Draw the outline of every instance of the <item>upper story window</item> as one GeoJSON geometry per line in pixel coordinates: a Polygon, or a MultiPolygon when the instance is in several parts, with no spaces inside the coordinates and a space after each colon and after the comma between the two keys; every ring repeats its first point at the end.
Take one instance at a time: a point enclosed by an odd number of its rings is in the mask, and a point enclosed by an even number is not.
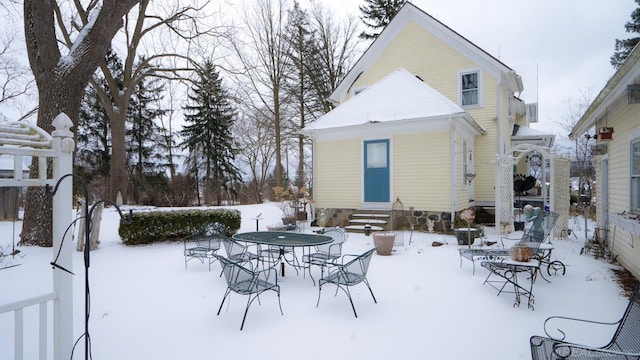
{"type": "Polygon", "coordinates": [[[631,177],[630,182],[631,186],[630,193],[630,206],[631,204],[630,210],[633,212],[640,212],[640,137],[639,137],[632,140],[630,145],[631,151],[631,172],[630,170],[631,177]]]}
{"type": "Polygon", "coordinates": [[[480,71],[471,71],[467,72],[461,72],[459,76],[460,102],[461,107],[476,106],[481,105],[481,94],[480,90],[481,86],[481,80],[480,71]]]}

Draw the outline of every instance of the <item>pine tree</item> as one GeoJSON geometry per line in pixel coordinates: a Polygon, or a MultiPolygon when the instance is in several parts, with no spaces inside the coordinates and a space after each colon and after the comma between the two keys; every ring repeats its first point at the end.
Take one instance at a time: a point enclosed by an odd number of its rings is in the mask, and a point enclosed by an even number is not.
{"type": "Polygon", "coordinates": [[[233,164],[238,150],[231,131],[235,120],[236,112],[231,103],[229,95],[222,85],[222,81],[216,68],[211,60],[206,60],[201,68],[196,71],[198,78],[190,89],[188,97],[190,104],[184,107],[186,124],[181,132],[184,141],[182,146],[192,152],[189,157],[202,160],[193,166],[198,166],[198,170],[191,168],[191,172],[203,174],[204,185],[205,203],[209,205],[211,196],[215,195],[218,205],[222,202],[223,191],[234,193],[235,184],[241,181],[239,169],[233,164]]]}
{"type": "MultiPolygon", "coordinates": [[[[628,39],[616,39],[614,53],[609,60],[614,68],[619,68],[632,50],[640,41],[640,37],[636,36],[628,39]]],[[[626,32],[633,34],[640,34],[640,8],[636,8],[631,14],[631,20],[626,23],[625,26],[626,32]]],[[[640,4],[640,0],[634,0],[639,6],[640,4]]]]}
{"type": "MultiPolygon", "coordinates": [[[[292,125],[293,130],[298,130],[304,127],[311,112],[319,107],[313,102],[318,98],[313,94],[312,78],[314,74],[310,73],[309,61],[313,58],[313,53],[315,48],[313,35],[308,20],[308,14],[302,9],[296,0],[293,9],[289,11],[287,38],[290,43],[289,64],[290,68],[288,82],[288,91],[293,99],[292,104],[293,110],[298,121],[292,125]]],[[[304,186],[304,177],[305,141],[304,136],[298,134],[297,139],[298,161],[296,176],[296,184],[299,188],[304,186]]]]}
{"type": "Polygon", "coordinates": [[[150,81],[144,80],[137,83],[133,95],[130,100],[127,114],[126,149],[128,156],[128,163],[133,181],[132,195],[136,203],[141,203],[143,192],[148,195],[154,190],[161,189],[165,191],[168,187],[168,180],[166,176],[162,176],[166,170],[167,162],[165,144],[160,138],[164,130],[158,125],[157,119],[166,111],[153,106],[161,97],[164,88],[156,78],[150,81]]]}
{"type": "MultiPolygon", "coordinates": [[[[74,172],[82,177],[91,189],[92,193],[101,194],[100,198],[104,197],[105,190],[97,189],[93,185],[106,180],[110,172],[111,152],[111,129],[108,114],[99,100],[97,92],[92,86],[88,85],[83,98],[78,116],[77,139],[77,149],[74,164],[74,172]]],[[[121,86],[122,72],[123,67],[122,62],[114,52],[110,51],[106,54],[107,65],[115,76],[116,86],[121,86]]],[[[109,86],[103,77],[96,77],[94,84],[108,90],[109,86]]]]}
{"type": "Polygon", "coordinates": [[[370,33],[363,31],[359,36],[360,38],[367,39],[375,39],[390,22],[400,9],[406,2],[406,0],[366,0],[366,6],[358,6],[363,15],[361,19],[366,26],[374,31],[370,33]]]}

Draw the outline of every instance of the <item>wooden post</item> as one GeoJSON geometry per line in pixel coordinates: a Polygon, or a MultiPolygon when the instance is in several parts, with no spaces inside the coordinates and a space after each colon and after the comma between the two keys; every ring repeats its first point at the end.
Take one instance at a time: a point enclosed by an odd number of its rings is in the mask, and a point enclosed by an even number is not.
{"type": "MultiPolygon", "coordinates": [[[[53,289],[57,296],[54,301],[53,338],[53,360],[70,359],[74,342],[73,335],[73,280],[72,275],[56,268],[53,272],[53,289]]],[[[73,271],[73,259],[72,236],[70,232],[65,235],[65,230],[72,220],[73,200],[72,182],[70,178],[68,181],[62,181],[59,186],[57,195],[53,197],[53,259],[55,259],[59,248],[60,252],[57,263],[69,271],[73,271]]],[[[52,121],[55,129],[52,133],[53,141],[53,149],[58,153],[58,157],[53,164],[53,179],[57,180],[66,174],[72,173],[73,152],[75,147],[73,134],[70,130],[73,124],[70,118],[62,112],[52,121]]],[[[44,173],[41,168],[40,173],[44,173]]]]}

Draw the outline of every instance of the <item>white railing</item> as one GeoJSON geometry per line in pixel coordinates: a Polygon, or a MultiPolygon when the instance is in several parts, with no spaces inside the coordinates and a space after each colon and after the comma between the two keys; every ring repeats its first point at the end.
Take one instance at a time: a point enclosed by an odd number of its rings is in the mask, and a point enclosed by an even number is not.
{"type": "Polygon", "coordinates": [[[24,332],[25,326],[24,309],[38,305],[38,341],[37,339],[39,359],[42,360],[47,359],[48,339],[48,329],[51,329],[54,325],[49,323],[48,314],[48,302],[53,302],[57,297],[54,292],[44,294],[4,305],[0,305],[0,315],[11,312],[14,312],[14,360],[24,360],[25,343],[24,332]]]}

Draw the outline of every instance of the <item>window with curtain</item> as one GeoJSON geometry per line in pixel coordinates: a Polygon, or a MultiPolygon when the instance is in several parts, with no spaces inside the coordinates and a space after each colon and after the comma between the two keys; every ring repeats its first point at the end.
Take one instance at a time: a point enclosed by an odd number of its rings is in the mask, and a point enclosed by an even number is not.
{"type": "Polygon", "coordinates": [[[640,212],[640,137],[631,142],[631,179],[630,183],[631,185],[630,194],[631,198],[630,201],[631,207],[631,211],[636,212],[640,212]]]}
{"type": "Polygon", "coordinates": [[[466,106],[479,105],[479,72],[471,72],[467,73],[462,73],[460,78],[461,102],[461,106],[466,106]]]}
{"type": "Polygon", "coordinates": [[[367,168],[383,168],[387,167],[387,143],[371,143],[367,145],[367,168]]]}

